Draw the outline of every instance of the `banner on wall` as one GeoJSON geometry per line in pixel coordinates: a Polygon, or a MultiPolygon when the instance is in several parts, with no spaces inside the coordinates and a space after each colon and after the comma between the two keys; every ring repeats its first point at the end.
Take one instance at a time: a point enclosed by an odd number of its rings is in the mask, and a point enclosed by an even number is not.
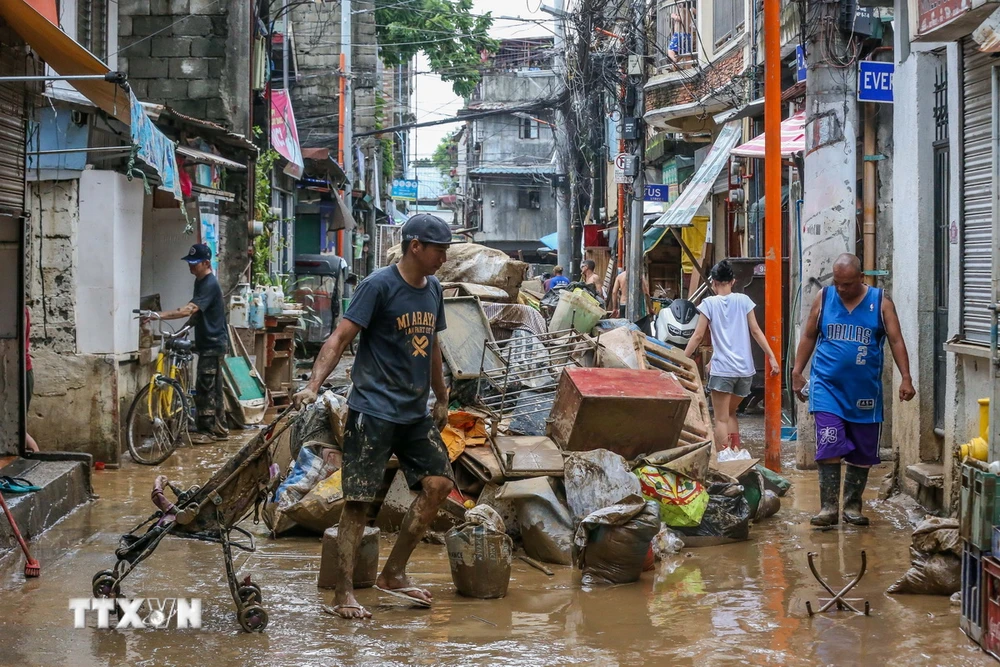
{"type": "Polygon", "coordinates": [[[296,179],[301,178],[304,170],[304,163],[291,102],[286,90],[272,90],[270,92],[271,116],[271,143],[273,148],[289,162],[284,170],[286,174],[296,179]]]}

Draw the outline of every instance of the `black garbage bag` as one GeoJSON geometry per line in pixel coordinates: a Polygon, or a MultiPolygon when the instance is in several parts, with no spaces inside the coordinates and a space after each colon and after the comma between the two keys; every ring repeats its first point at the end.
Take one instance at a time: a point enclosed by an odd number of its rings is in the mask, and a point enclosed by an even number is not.
{"type": "Polygon", "coordinates": [[[573,542],[577,548],[575,563],[583,572],[582,583],[586,585],[631,583],[639,580],[652,540],[660,530],[659,508],[657,502],[645,501],[638,493],[623,499],[616,504],[591,513],[580,523],[573,542]]]}
{"type": "Polygon", "coordinates": [[[709,501],[700,524],[695,527],[680,527],[674,529],[687,536],[722,537],[737,540],[744,540],[749,538],[751,514],[749,504],[743,494],[742,486],[734,483],[713,483],[708,486],[709,501]]]}

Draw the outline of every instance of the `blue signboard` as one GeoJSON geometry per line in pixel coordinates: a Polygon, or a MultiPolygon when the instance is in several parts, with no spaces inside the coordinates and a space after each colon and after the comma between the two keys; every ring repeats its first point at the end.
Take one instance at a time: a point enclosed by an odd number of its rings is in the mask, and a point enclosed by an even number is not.
{"type": "Polygon", "coordinates": [[[669,202],[669,185],[651,184],[645,184],[644,197],[643,196],[644,201],[657,202],[669,202]]]}
{"type": "Polygon", "coordinates": [[[797,82],[802,82],[806,80],[807,76],[807,67],[804,47],[799,44],[796,48],[796,64],[797,82]]]}
{"type": "Polygon", "coordinates": [[[860,61],[858,75],[858,100],[864,102],[893,103],[893,86],[894,64],[885,62],[867,61],[860,61]]]}
{"type": "Polygon", "coordinates": [[[418,181],[407,179],[394,179],[392,182],[392,193],[391,198],[395,200],[410,201],[417,201],[418,181]]]}

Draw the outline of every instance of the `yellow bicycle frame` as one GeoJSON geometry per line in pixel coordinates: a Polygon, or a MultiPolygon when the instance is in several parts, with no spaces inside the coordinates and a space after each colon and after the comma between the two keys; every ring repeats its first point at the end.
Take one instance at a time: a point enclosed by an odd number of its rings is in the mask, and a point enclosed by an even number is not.
{"type": "Polygon", "coordinates": [[[171,412],[174,388],[173,384],[167,384],[166,391],[154,392],[160,377],[167,377],[180,383],[182,388],[186,388],[186,382],[179,368],[169,362],[168,354],[161,349],[157,358],[155,369],[150,381],[150,390],[147,395],[147,407],[150,418],[162,417],[166,420],[174,416],[171,412]],[[156,393],[158,400],[154,402],[154,393],[156,393]]]}

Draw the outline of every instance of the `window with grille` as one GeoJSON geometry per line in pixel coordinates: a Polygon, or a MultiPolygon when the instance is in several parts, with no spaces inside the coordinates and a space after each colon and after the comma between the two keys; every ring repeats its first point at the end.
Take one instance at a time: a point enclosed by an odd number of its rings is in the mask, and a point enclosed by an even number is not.
{"type": "Polygon", "coordinates": [[[539,123],[535,120],[531,118],[519,118],[519,137],[523,139],[535,139],[539,138],[539,123]]]}
{"type": "Polygon", "coordinates": [[[76,40],[78,44],[92,53],[101,60],[106,60],[108,53],[108,0],[76,0],[76,40]]]}
{"type": "Polygon", "coordinates": [[[657,5],[656,66],[692,64],[697,60],[697,43],[696,6],[695,0],[662,1],[657,5]]]}
{"type": "Polygon", "coordinates": [[[713,40],[716,48],[742,32],[745,22],[745,11],[744,0],[713,0],[713,40]]]}
{"type": "Polygon", "coordinates": [[[108,21],[107,10],[107,0],[77,0],[77,42],[103,62],[107,56],[107,25],[108,21]]]}
{"type": "Polygon", "coordinates": [[[524,209],[539,210],[541,207],[541,192],[537,189],[523,189],[518,191],[518,209],[524,209]]]}

